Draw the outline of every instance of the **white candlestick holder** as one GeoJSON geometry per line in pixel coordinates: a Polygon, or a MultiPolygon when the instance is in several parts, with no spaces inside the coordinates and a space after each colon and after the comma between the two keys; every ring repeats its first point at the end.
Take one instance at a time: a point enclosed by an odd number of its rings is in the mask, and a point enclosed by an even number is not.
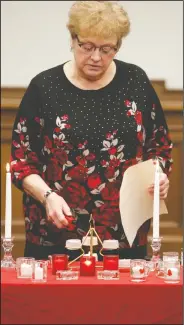
{"type": "Polygon", "coordinates": [[[160,260],[160,254],[161,242],[163,237],[159,237],[157,238],[152,238],[151,241],[151,247],[153,252],[152,255],[151,261],[155,262],[154,263],[155,269],[157,268],[158,264],[158,263],[160,260]]]}
{"type": "Polygon", "coordinates": [[[2,245],[4,250],[4,256],[2,260],[1,261],[1,268],[7,268],[5,269],[14,268],[14,269],[16,268],[16,264],[12,256],[12,249],[14,245],[13,243],[14,237],[9,238],[3,237],[1,237],[2,241],[2,245]]]}

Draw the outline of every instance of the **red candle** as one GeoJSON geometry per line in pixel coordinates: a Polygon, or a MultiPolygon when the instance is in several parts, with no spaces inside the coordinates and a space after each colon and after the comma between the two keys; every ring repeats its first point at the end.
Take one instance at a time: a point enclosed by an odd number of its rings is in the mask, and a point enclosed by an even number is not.
{"type": "Polygon", "coordinates": [[[117,255],[104,255],[103,260],[103,269],[106,270],[118,270],[119,264],[119,256],[117,255]]]}
{"type": "Polygon", "coordinates": [[[89,255],[87,256],[82,256],[80,260],[80,275],[85,276],[94,276],[95,274],[95,265],[96,261],[95,256],[91,256],[89,255]]]}
{"type": "Polygon", "coordinates": [[[52,256],[52,274],[55,275],[56,273],[56,271],[61,270],[67,270],[68,268],[68,256],[64,254],[55,254],[53,255],[52,256]]]}

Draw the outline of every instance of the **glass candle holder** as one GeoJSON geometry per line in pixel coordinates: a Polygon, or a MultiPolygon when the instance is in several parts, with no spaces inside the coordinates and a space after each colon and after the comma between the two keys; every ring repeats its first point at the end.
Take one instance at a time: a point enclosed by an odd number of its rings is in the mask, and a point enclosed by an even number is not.
{"type": "Polygon", "coordinates": [[[164,264],[163,260],[160,259],[157,264],[156,267],[156,276],[160,278],[164,278],[164,264]]]}
{"type": "Polygon", "coordinates": [[[101,270],[97,271],[97,279],[110,280],[118,280],[119,278],[119,271],[117,270],[101,270]]]}
{"type": "Polygon", "coordinates": [[[163,252],[163,262],[168,261],[178,261],[179,259],[179,253],[177,252],[163,252]]]}
{"type": "Polygon", "coordinates": [[[80,275],[83,276],[94,276],[95,274],[95,270],[96,260],[94,256],[87,255],[83,255],[80,259],[80,275]]]}
{"type": "Polygon", "coordinates": [[[62,271],[56,271],[56,280],[78,280],[79,276],[79,271],[69,270],[64,270],[62,271]]]}
{"type": "Polygon", "coordinates": [[[35,259],[33,258],[20,257],[16,259],[16,264],[17,278],[32,278],[33,268],[34,263],[35,259]]]}
{"type": "Polygon", "coordinates": [[[32,278],[32,282],[46,282],[47,280],[47,272],[48,262],[44,260],[36,260],[35,262],[34,260],[33,269],[32,278]]]}
{"type": "Polygon", "coordinates": [[[55,254],[53,255],[52,256],[52,274],[55,275],[56,273],[56,271],[63,270],[67,270],[68,268],[68,256],[65,254],[55,254]]]}
{"type": "Polygon", "coordinates": [[[146,261],[142,259],[135,259],[130,261],[130,271],[131,281],[134,282],[141,282],[145,281],[145,280],[147,276],[147,270],[146,261]]]}
{"type": "Polygon", "coordinates": [[[103,269],[106,270],[118,270],[119,266],[119,256],[117,255],[104,255],[103,260],[103,269]]]}
{"type": "Polygon", "coordinates": [[[178,283],[180,280],[180,261],[168,261],[168,260],[164,262],[164,282],[167,283],[178,283]]]}

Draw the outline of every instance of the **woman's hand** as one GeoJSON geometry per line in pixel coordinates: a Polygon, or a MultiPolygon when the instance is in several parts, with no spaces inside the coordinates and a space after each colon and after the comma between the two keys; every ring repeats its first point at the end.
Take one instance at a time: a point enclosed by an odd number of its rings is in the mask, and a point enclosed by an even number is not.
{"type": "MultiPolygon", "coordinates": [[[[168,193],[169,187],[169,180],[166,174],[164,173],[160,173],[160,183],[159,181],[160,189],[160,199],[166,199],[168,193]]],[[[154,184],[151,184],[148,189],[148,193],[149,191],[150,195],[153,195],[154,193],[154,184]]]]}
{"type": "Polygon", "coordinates": [[[47,198],[45,204],[46,212],[48,220],[55,224],[57,228],[62,228],[68,226],[68,222],[65,216],[71,216],[72,214],[70,209],[65,200],[56,193],[54,192],[52,192],[47,198]]]}

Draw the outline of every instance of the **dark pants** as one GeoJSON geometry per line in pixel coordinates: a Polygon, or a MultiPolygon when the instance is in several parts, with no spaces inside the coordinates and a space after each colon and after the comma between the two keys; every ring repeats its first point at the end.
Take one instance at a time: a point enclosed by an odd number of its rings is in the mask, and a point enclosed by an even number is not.
{"type": "MultiPolygon", "coordinates": [[[[66,250],[64,247],[60,246],[43,246],[34,244],[27,242],[26,243],[24,253],[25,258],[26,257],[33,257],[38,260],[41,259],[47,260],[48,259],[48,255],[59,254],[66,254],[66,250]]],[[[120,249],[119,254],[120,259],[125,259],[123,258],[130,259],[134,259],[138,258],[143,259],[146,257],[147,253],[147,246],[145,245],[143,246],[138,246],[134,248],[124,249],[120,249]]],[[[102,257],[99,253],[99,260],[102,260],[102,257]]],[[[70,259],[74,259],[72,257],[72,255],[70,259]]]]}

